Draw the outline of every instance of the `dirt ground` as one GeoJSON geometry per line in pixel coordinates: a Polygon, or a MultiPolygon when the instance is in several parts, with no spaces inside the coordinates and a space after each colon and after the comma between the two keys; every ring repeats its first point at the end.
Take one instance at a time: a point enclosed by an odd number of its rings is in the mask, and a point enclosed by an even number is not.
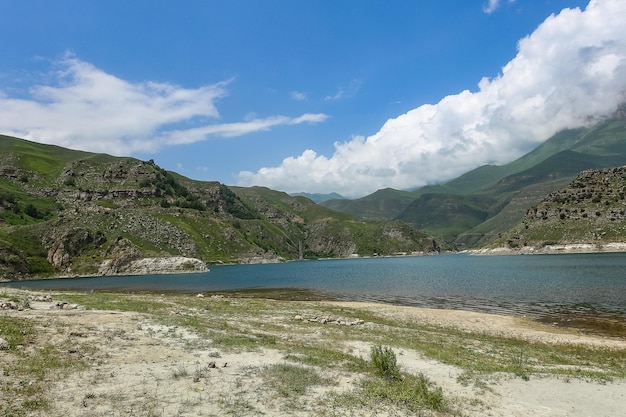
{"type": "MultiPolygon", "coordinates": [[[[86,368],[52,379],[47,389],[53,408],[31,415],[64,416],[192,416],[251,415],[286,416],[409,415],[396,410],[343,409],[327,404],[328,393],[351,391],[358,382],[358,376],[341,369],[322,369],[324,376],[336,382],[331,385],[317,387],[298,400],[280,397],[268,389],[263,374],[269,365],[285,363],[285,351],[266,348],[236,351],[215,350],[209,341],[184,327],[161,325],[147,315],[131,312],[51,308],[51,302],[31,302],[29,309],[0,311],[0,313],[35,320],[48,343],[70,346],[70,353],[88,364],[86,368]]],[[[426,358],[418,351],[396,350],[399,365],[402,371],[423,373],[444,390],[444,395],[459,404],[453,416],[487,416],[614,417],[623,416],[626,402],[626,380],[605,381],[534,376],[527,380],[508,375],[492,376],[481,387],[459,383],[461,369],[426,358]]],[[[539,341],[626,348],[626,340],[579,334],[574,330],[562,329],[519,318],[470,312],[425,309],[368,303],[333,303],[327,305],[363,309],[396,319],[539,341]]],[[[351,354],[365,358],[370,354],[370,344],[355,342],[349,348],[351,354]]],[[[0,359],[6,360],[8,354],[0,349],[0,359]]],[[[283,332],[280,337],[295,337],[283,332]]],[[[36,345],[24,349],[38,349],[36,345]]]]}

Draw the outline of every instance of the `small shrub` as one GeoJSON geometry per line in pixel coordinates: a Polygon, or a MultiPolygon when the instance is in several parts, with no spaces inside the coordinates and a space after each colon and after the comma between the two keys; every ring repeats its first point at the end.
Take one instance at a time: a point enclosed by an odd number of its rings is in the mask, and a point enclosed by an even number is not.
{"type": "Polygon", "coordinates": [[[376,372],[385,379],[392,380],[396,380],[400,379],[400,374],[395,353],[388,347],[383,347],[379,345],[372,347],[371,354],[371,360],[376,372]]]}
{"type": "Polygon", "coordinates": [[[183,378],[189,377],[189,373],[185,367],[181,365],[172,371],[172,378],[176,380],[183,378]]]}

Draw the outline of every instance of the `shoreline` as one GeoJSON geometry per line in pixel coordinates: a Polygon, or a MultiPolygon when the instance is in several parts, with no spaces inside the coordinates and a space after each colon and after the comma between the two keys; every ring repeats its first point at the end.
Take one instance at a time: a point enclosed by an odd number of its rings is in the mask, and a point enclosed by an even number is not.
{"type": "Polygon", "coordinates": [[[45,293],[67,293],[80,294],[91,293],[127,295],[164,296],[191,296],[206,297],[217,296],[235,299],[249,299],[281,301],[329,303],[339,303],[386,306],[386,308],[411,309],[422,309],[430,311],[455,312],[449,314],[462,315],[484,314],[528,320],[541,324],[545,324],[558,329],[573,329],[581,334],[595,335],[602,337],[621,337],[626,339],[626,311],[607,309],[603,309],[598,306],[560,303],[547,304],[525,303],[506,303],[501,300],[467,299],[446,299],[442,297],[406,300],[351,296],[315,289],[291,287],[272,287],[264,288],[258,287],[208,290],[188,289],[160,289],[126,286],[103,288],[92,287],[88,283],[83,287],[62,286],[73,279],[85,279],[97,284],[98,277],[69,277],[57,280],[56,286],[45,287],[45,283],[56,280],[52,278],[40,280],[43,288],[27,285],[34,280],[0,282],[0,291],[21,291],[45,293]]]}
{"type": "MultiPolygon", "coordinates": [[[[226,263],[217,261],[213,263],[206,263],[197,258],[178,256],[140,258],[132,261],[123,271],[87,274],[64,274],[32,277],[15,280],[0,278],[0,283],[21,282],[37,280],[110,277],[129,276],[154,275],[193,274],[210,272],[210,266],[249,265],[256,265],[312,261],[374,259],[416,257],[447,255],[492,256],[525,255],[576,254],[617,253],[626,253],[626,243],[622,242],[592,243],[523,246],[517,248],[505,247],[470,249],[455,251],[447,251],[439,253],[429,253],[419,252],[380,256],[354,255],[344,257],[307,259],[269,260],[262,258],[251,262],[249,258],[244,259],[239,262],[226,263]]],[[[106,267],[112,260],[107,260],[102,264],[106,267]]]]}
{"type": "Polygon", "coordinates": [[[503,247],[491,248],[471,249],[459,252],[477,256],[517,255],[538,255],[561,254],[584,254],[607,253],[626,253],[626,243],[620,242],[609,242],[607,243],[599,243],[593,244],[589,243],[544,245],[528,246],[524,246],[517,248],[503,247]]]}

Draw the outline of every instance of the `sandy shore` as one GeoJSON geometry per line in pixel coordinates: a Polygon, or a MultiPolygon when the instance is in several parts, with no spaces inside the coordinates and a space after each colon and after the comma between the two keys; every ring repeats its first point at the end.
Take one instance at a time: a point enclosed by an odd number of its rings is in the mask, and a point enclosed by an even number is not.
{"type": "MultiPolygon", "coordinates": [[[[219,416],[223,415],[322,416],[396,416],[415,415],[399,408],[370,409],[361,407],[342,408],[336,401],[337,395],[354,390],[363,376],[340,368],[319,366],[315,369],[332,383],[312,388],[298,398],[280,396],[273,392],[267,375],[271,366],[288,362],[294,351],[283,346],[304,342],[313,346],[325,346],[325,339],[341,341],[340,351],[366,359],[370,353],[371,343],[363,342],[359,336],[378,331],[379,324],[364,321],[363,325],[329,327],[307,318],[317,311],[342,311],[348,314],[364,313],[399,323],[403,322],[528,341],[614,349],[622,358],[626,345],[626,338],[609,338],[581,334],[574,329],[563,329],[520,318],[461,311],[438,310],[367,303],[330,302],[280,302],[279,308],[252,318],[232,313],[218,315],[219,308],[231,306],[247,309],[247,300],[190,297],[189,306],[172,306],[171,315],[220,321],[219,328],[245,333],[248,329],[270,334],[279,342],[259,347],[244,345],[230,349],[216,346],[211,333],[200,334],[192,327],[164,323],[149,314],[128,311],[84,309],[80,304],[55,309],[64,294],[53,294],[51,301],[31,301],[29,308],[0,311],[0,317],[19,318],[33,322],[38,334],[35,342],[19,348],[22,354],[34,354],[50,343],[87,365],[82,369],[48,376],[44,395],[51,400],[49,408],[27,414],[35,416],[219,416]],[[339,333],[348,334],[346,338],[337,339],[339,333]]],[[[524,378],[502,373],[482,376],[479,383],[463,383],[464,370],[429,358],[417,350],[394,347],[401,370],[410,373],[422,373],[442,389],[451,406],[446,412],[424,411],[423,415],[452,416],[559,416],[577,417],[596,416],[623,416],[626,399],[626,381],[622,379],[600,379],[534,375],[524,378]]],[[[13,405],[23,402],[24,393],[12,398],[6,387],[20,385],[12,371],[4,370],[2,396],[13,405]]],[[[9,349],[0,349],[0,362],[7,366],[17,359],[9,349]]],[[[11,290],[13,298],[29,294],[11,290]]],[[[7,296],[6,289],[0,289],[0,299],[7,296]]]]}

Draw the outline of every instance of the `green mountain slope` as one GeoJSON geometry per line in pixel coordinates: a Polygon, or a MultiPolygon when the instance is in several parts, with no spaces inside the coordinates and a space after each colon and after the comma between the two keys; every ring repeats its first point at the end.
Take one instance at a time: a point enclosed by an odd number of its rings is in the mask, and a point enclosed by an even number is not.
{"type": "Polygon", "coordinates": [[[434,193],[424,194],[413,201],[398,218],[422,230],[427,230],[431,233],[442,237],[448,241],[454,240],[457,235],[480,224],[488,218],[490,209],[496,202],[490,197],[485,195],[467,196],[454,194],[434,193]]]}
{"type": "Polygon", "coordinates": [[[291,197],[286,194],[262,188],[230,188],[217,182],[196,181],[162,169],[153,162],[78,151],[33,143],[3,135],[0,139],[0,279],[20,279],[36,276],[102,274],[122,273],[129,264],[143,258],[180,256],[199,259],[205,263],[240,262],[269,262],[307,257],[334,257],[438,250],[439,244],[403,222],[368,222],[318,205],[305,197],[291,197]]]}
{"type": "Polygon", "coordinates": [[[510,163],[502,166],[482,166],[444,184],[429,186],[410,192],[387,189],[378,191],[361,199],[348,201],[326,201],[324,205],[363,218],[400,219],[428,233],[443,236],[447,242],[460,249],[485,244],[521,221],[527,209],[574,178],[582,170],[626,165],[626,122],[623,117],[616,117],[587,128],[567,130],[558,133],[529,153],[510,163]]]}
{"type": "Polygon", "coordinates": [[[294,193],[290,194],[290,195],[295,197],[300,196],[308,198],[318,204],[330,200],[340,200],[346,198],[337,193],[324,194],[318,193],[309,193],[302,192],[298,193],[294,193]]]}
{"type": "Polygon", "coordinates": [[[382,189],[362,198],[353,200],[345,199],[336,199],[324,201],[319,204],[329,208],[347,213],[359,218],[368,219],[389,220],[394,218],[401,214],[417,196],[415,193],[388,188],[382,189]]]}

